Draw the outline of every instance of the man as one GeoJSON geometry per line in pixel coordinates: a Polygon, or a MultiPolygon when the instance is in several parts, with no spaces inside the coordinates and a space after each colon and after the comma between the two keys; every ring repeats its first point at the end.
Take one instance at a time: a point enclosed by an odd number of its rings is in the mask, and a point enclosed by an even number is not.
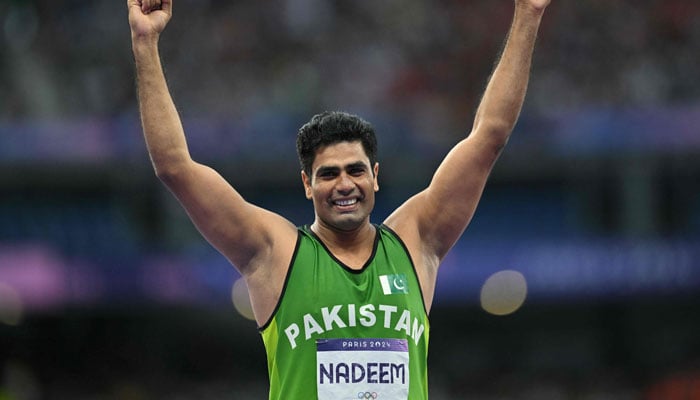
{"type": "Polygon", "coordinates": [[[181,123],[164,78],[158,52],[159,37],[172,15],[172,0],[127,0],[135,60],[141,116],[146,143],[157,176],[174,193],[204,237],[238,269],[247,282],[254,313],[266,347],[270,382],[270,399],[342,399],[346,398],[427,399],[427,377],[428,315],[432,302],[439,263],[464,231],[475,210],[486,181],[517,120],[525,96],[534,45],[541,18],[550,0],[515,0],[514,17],[504,50],[484,93],[470,135],[455,146],[440,165],[428,187],[405,202],[379,226],[369,222],[378,185],[379,166],[376,160],[376,141],[372,127],[358,117],[339,112],[319,114],[299,130],[297,147],[302,165],[301,177],[307,198],[313,202],[316,217],[312,225],[298,228],[281,216],[246,202],[215,170],[191,160],[181,123]]]}

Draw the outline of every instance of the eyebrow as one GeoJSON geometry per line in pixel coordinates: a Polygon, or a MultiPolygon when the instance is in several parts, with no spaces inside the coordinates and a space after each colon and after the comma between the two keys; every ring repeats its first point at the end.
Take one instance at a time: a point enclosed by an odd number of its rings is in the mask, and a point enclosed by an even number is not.
{"type": "MultiPolygon", "coordinates": [[[[316,174],[318,176],[328,172],[339,172],[341,168],[337,166],[322,166],[317,169],[316,174]]],[[[343,167],[347,170],[357,168],[362,168],[367,169],[367,164],[361,161],[357,161],[346,165],[343,167]]]]}
{"type": "Polygon", "coordinates": [[[360,161],[356,162],[346,165],[345,169],[362,168],[367,168],[367,165],[363,162],[360,161]]]}

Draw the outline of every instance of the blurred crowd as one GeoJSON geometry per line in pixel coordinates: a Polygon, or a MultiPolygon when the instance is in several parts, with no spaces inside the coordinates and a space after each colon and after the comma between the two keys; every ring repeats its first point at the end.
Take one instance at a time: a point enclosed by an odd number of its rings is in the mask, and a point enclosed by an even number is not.
{"type": "MultiPolygon", "coordinates": [[[[175,99],[185,114],[238,118],[315,112],[324,109],[346,109],[367,115],[382,114],[405,120],[413,127],[450,135],[463,131],[472,114],[506,33],[512,13],[512,1],[337,0],[295,0],[218,2],[201,0],[175,0],[174,17],[162,40],[162,53],[175,99]]],[[[535,60],[534,77],[526,106],[529,112],[547,113],[550,108],[623,107],[641,107],[694,102],[700,97],[697,50],[700,46],[700,3],[694,0],[594,0],[590,1],[554,1],[547,12],[535,60]]],[[[134,112],[135,99],[128,24],[125,3],[105,0],[93,2],[38,0],[0,3],[2,38],[0,55],[0,120],[51,118],[111,117],[134,112]]]]}

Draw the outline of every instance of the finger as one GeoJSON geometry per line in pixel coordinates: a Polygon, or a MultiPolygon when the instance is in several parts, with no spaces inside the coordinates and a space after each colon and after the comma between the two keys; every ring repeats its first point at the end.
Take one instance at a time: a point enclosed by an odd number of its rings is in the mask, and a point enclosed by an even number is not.
{"type": "Polygon", "coordinates": [[[172,0],[162,0],[161,3],[161,10],[162,10],[167,13],[167,14],[172,15],[172,0]]]}
{"type": "Polygon", "coordinates": [[[142,11],[145,13],[149,13],[152,11],[159,9],[160,5],[160,0],[142,0],[142,11]]]}
{"type": "Polygon", "coordinates": [[[129,8],[134,7],[138,7],[140,10],[142,6],[141,1],[142,0],[127,0],[127,7],[129,8]]]}

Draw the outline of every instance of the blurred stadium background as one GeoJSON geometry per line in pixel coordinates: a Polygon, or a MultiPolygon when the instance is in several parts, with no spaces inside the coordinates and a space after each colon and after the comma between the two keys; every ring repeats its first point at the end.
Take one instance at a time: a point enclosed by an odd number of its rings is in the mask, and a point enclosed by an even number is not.
{"type": "MultiPolygon", "coordinates": [[[[700,399],[700,3],[696,0],[554,0],[546,15],[536,53],[529,93],[519,124],[490,181],[473,223],[442,266],[432,318],[430,373],[432,399],[700,399]]],[[[245,318],[235,270],[199,237],[181,209],[152,174],[142,139],[137,112],[125,1],[0,0],[0,399],[266,399],[267,381],[264,349],[253,322],[245,318]]],[[[299,225],[312,221],[312,207],[303,197],[294,148],[295,130],[315,112],[336,108],[357,113],[374,123],[380,136],[381,185],[375,222],[427,183],[434,168],[452,144],[468,132],[476,106],[510,22],[512,1],[322,0],[229,1],[176,0],[175,15],[162,40],[162,53],[174,98],[181,111],[194,157],[215,166],[251,201],[281,213],[299,225]]]]}

